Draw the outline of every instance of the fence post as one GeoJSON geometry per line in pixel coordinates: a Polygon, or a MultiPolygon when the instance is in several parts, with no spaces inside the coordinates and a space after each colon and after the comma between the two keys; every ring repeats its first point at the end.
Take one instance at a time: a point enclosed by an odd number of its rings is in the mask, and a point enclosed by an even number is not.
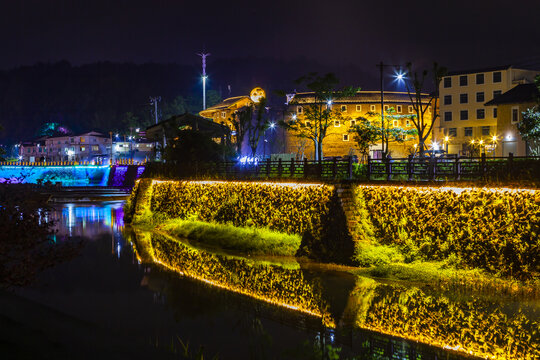
{"type": "Polygon", "coordinates": [[[290,176],[293,177],[295,172],[295,163],[294,159],[291,159],[290,164],[290,176]]]}
{"type": "Polygon", "coordinates": [[[333,179],[335,179],[337,174],[337,158],[334,157],[333,159],[332,170],[332,175],[333,179]]]}
{"type": "Polygon", "coordinates": [[[514,157],[513,153],[509,153],[508,155],[507,162],[507,176],[509,180],[512,179],[513,169],[513,157],[514,157]]]}
{"type": "Polygon", "coordinates": [[[385,167],[386,169],[387,181],[391,181],[392,177],[392,165],[389,157],[384,157],[384,161],[386,162],[385,167]]]}
{"type": "Polygon", "coordinates": [[[278,178],[280,178],[281,180],[282,174],[282,160],[280,157],[278,160],[278,178]]]}
{"type": "Polygon", "coordinates": [[[270,177],[271,165],[271,161],[269,157],[266,161],[266,177],[268,178],[270,177]]]}
{"type": "Polygon", "coordinates": [[[431,172],[431,176],[430,180],[435,181],[436,177],[437,159],[435,156],[432,156],[430,159],[431,172]]]}
{"type": "Polygon", "coordinates": [[[369,154],[367,157],[367,179],[369,182],[371,175],[371,158],[369,154]]]}
{"type": "Polygon", "coordinates": [[[308,162],[307,158],[304,158],[304,163],[303,167],[304,178],[307,178],[308,176],[308,162]]]}
{"type": "Polygon", "coordinates": [[[353,165],[352,156],[348,158],[348,171],[347,176],[348,180],[351,180],[353,177],[353,165]]]}
{"type": "Polygon", "coordinates": [[[487,154],[483,153],[481,155],[481,175],[484,181],[486,178],[486,155],[487,154]]]}
{"type": "Polygon", "coordinates": [[[454,160],[454,170],[455,180],[458,181],[460,180],[461,170],[461,165],[459,161],[459,157],[457,155],[454,160]]]}
{"type": "Polygon", "coordinates": [[[413,167],[412,169],[413,163],[412,165],[413,155],[411,154],[408,155],[407,169],[408,177],[408,181],[412,181],[413,179],[413,167]]]}

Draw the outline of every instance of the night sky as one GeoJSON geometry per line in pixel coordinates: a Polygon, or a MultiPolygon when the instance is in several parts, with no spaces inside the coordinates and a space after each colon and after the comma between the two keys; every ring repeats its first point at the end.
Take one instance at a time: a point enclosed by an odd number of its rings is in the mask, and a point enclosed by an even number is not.
{"type": "Polygon", "coordinates": [[[82,1],[66,0],[4,0],[0,12],[0,41],[3,45],[0,60],[0,70],[42,62],[65,60],[77,65],[101,61],[126,62],[172,62],[195,66],[199,60],[195,54],[205,48],[215,58],[261,57],[282,60],[305,58],[331,67],[356,66],[376,74],[375,64],[381,60],[390,63],[404,63],[408,61],[427,65],[435,60],[453,70],[507,64],[540,68],[540,0],[501,1],[497,0],[411,1],[243,1],[103,0],[82,1]]]}

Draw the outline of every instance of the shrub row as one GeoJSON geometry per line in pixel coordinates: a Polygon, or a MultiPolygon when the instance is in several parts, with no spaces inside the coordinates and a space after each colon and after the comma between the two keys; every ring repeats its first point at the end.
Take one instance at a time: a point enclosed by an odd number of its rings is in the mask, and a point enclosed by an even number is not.
{"type": "Polygon", "coordinates": [[[247,182],[209,182],[187,181],[154,181],[151,200],[150,208],[153,213],[161,213],[170,218],[195,219],[207,222],[230,223],[236,226],[247,226],[264,227],[289,234],[303,234],[307,231],[313,232],[321,227],[323,217],[329,212],[329,202],[333,192],[333,187],[324,185],[311,185],[247,182]]]}
{"type": "Polygon", "coordinates": [[[433,260],[453,259],[462,266],[483,268],[491,272],[525,279],[538,274],[540,258],[540,192],[523,190],[485,189],[449,189],[381,186],[358,186],[355,191],[356,207],[369,215],[370,224],[364,233],[374,232],[372,239],[382,244],[397,244],[410,262],[416,259],[433,260]]]}

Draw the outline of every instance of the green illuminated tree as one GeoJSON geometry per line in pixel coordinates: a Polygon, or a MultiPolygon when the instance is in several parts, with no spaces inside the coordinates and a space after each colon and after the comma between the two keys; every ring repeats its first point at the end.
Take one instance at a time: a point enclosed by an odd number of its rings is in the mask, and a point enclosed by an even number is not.
{"type": "Polygon", "coordinates": [[[407,64],[408,71],[411,81],[405,81],[408,94],[415,113],[410,119],[416,128],[418,136],[418,151],[422,154],[426,148],[426,140],[431,136],[434,124],[439,115],[438,102],[439,95],[438,91],[440,82],[447,72],[446,67],[441,67],[435,62],[431,70],[432,71],[424,70],[420,74],[413,70],[411,62],[407,64]],[[425,94],[428,90],[425,82],[427,77],[431,77],[435,90],[428,97],[428,102],[425,101],[425,94]]]}
{"type": "MultiPolygon", "coordinates": [[[[530,155],[536,156],[540,156],[540,98],[537,100],[538,104],[533,107],[528,109],[522,113],[523,117],[522,120],[517,125],[518,130],[523,140],[527,142],[527,147],[530,155]]],[[[538,88],[538,92],[540,93],[540,75],[538,75],[535,80],[535,82],[538,88]]]]}
{"type": "Polygon", "coordinates": [[[382,140],[382,136],[384,133],[385,144],[385,148],[388,149],[390,143],[404,143],[408,138],[417,136],[418,134],[417,129],[407,129],[397,126],[393,126],[394,120],[412,119],[410,115],[403,115],[397,114],[394,108],[389,108],[386,112],[384,117],[385,121],[385,125],[383,129],[381,126],[381,117],[380,113],[372,112],[367,113],[368,117],[361,117],[356,120],[361,122],[349,130],[354,134],[354,138],[358,146],[363,157],[366,157],[369,153],[369,147],[382,140]]]}
{"type": "Polygon", "coordinates": [[[303,85],[313,94],[311,98],[304,102],[300,100],[292,100],[290,104],[301,104],[304,112],[303,120],[293,116],[290,120],[283,120],[280,125],[298,137],[308,139],[313,142],[315,150],[315,160],[319,160],[323,158],[323,142],[327,135],[327,130],[332,124],[334,120],[343,120],[342,112],[332,106],[334,101],[347,96],[353,96],[360,88],[347,87],[342,89],[338,89],[339,81],[335,75],[331,73],[321,76],[316,73],[311,73],[296,80],[297,85],[303,85]]]}

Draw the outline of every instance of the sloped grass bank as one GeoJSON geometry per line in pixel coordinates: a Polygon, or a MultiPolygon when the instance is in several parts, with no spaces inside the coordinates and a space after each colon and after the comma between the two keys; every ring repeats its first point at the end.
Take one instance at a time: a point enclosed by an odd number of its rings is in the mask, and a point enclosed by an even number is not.
{"type": "Polygon", "coordinates": [[[258,255],[294,256],[300,247],[301,239],[299,235],[294,235],[285,234],[262,228],[254,228],[238,227],[227,224],[210,223],[192,220],[186,220],[175,219],[166,221],[156,229],[176,237],[191,239],[206,245],[217,247],[222,249],[238,251],[249,254],[258,255]]]}

